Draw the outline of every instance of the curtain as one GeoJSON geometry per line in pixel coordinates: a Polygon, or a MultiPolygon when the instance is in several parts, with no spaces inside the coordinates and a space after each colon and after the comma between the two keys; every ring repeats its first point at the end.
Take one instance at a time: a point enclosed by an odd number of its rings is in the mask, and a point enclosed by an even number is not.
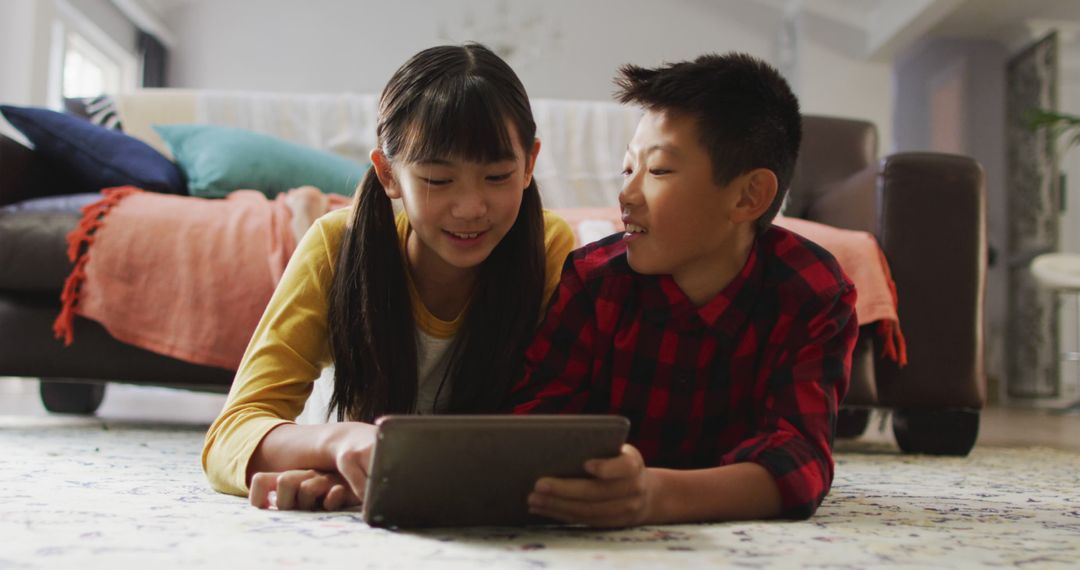
{"type": "Polygon", "coordinates": [[[1059,168],[1055,141],[1050,129],[1032,130],[1028,125],[1028,113],[1033,109],[1058,110],[1059,45],[1057,33],[1052,33],[1014,56],[1007,64],[1006,124],[1009,258],[1007,333],[1007,384],[1009,396],[1015,398],[1049,398],[1060,396],[1059,331],[1060,300],[1056,293],[1039,286],[1030,272],[1030,260],[1040,253],[1057,250],[1060,230],[1059,168]]]}
{"type": "Polygon", "coordinates": [[[167,83],[166,78],[166,72],[168,53],[167,48],[153,35],[140,30],[137,39],[137,48],[140,54],[142,62],[142,87],[165,87],[167,83]]]}

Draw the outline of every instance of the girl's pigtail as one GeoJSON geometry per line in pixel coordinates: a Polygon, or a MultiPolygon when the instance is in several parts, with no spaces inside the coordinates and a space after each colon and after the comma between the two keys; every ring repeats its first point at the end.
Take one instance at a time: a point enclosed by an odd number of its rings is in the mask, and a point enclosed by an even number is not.
{"type": "Polygon", "coordinates": [[[411,413],[415,405],[417,385],[415,326],[407,287],[403,254],[399,241],[392,204],[372,167],[365,175],[353,204],[352,217],[343,239],[330,292],[329,329],[331,351],[335,366],[334,389],[329,409],[337,409],[338,421],[353,420],[369,422],[386,413],[411,413]]]}

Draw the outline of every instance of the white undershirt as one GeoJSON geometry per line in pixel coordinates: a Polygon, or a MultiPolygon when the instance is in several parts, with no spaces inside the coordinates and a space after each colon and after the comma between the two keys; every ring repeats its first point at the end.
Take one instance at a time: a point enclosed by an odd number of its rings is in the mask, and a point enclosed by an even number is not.
{"type": "MultiPolygon", "coordinates": [[[[450,355],[448,350],[455,337],[437,338],[417,328],[416,334],[417,346],[417,370],[418,384],[416,413],[425,414],[445,411],[448,407],[451,387],[448,383],[439,388],[448,365],[450,355]],[[438,407],[433,412],[433,407],[438,393],[438,407]]],[[[334,387],[334,369],[332,366],[322,370],[318,379],[314,382],[312,391],[301,414],[295,419],[297,424],[318,424],[327,422],[327,412],[334,387]]],[[[336,421],[336,412],[330,415],[329,420],[332,423],[336,421]]]]}

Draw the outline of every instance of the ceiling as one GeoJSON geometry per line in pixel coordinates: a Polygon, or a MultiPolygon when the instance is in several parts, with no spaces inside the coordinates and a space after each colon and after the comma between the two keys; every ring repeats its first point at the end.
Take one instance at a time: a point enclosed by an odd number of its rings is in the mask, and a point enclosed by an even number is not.
{"type": "Polygon", "coordinates": [[[1023,26],[1025,22],[1035,24],[1054,24],[1069,28],[1073,28],[1080,24],[1080,1],[1074,0],[967,0],[952,13],[940,21],[933,31],[938,34],[957,37],[1007,39],[1014,29],[1023,26]]]}
{"type": "MultiPolygon", "coordinates": [[[[927,35],[990,39],[1017,47],[1052,27],[1059,29],[1063,43],[1080,43],[1080,0],[751,0],[778,14],[796,15],[828,24],[831,30],[839,29],[858,39],[852,54],[866,59],[883,61],[888,60],[900,49],[927,35]]],[[[124,0],[137,2],[161,20],[172,10],[192,3],[207,2],[212,0],[124,0]]],[[[723,1],[709,0],[717,3],[717,9],[723,9],[723,1]]]]}

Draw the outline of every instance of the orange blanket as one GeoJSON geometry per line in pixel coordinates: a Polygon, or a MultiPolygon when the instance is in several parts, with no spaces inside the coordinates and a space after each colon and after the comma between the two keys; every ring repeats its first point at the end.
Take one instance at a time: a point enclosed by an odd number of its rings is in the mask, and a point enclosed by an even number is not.
{"type": "MultiPolygon", "coordinates": [[[[855,284],[858,294],[856,305],[857,318],[860,325],[878,322],[877,329],[884,345],[883,354],[902,366],[907,364],[906,344],[899,323],[896,292],[886,259],[875,238],[868,233],[841,229],[797,218],[777,217],[774,223],[803,236],[820,245],[834,255],[845,272],[855,284]]],[[[554,211],[570,223],[579,243],[600,238],[622,228],[621,215],[618,208],[559,208],[554,211]]]]}
{"type": "MultiPolygon", "coordinates": [[[[76,264],[62,294],[63,309],[54,326],[55,333],[69,345],[73,339],[73,319],[76,314],[99,322],[118,340],[171,357],[200,364],[235,369],[297,242],[290,228],[291,214],[283,193],[271,201],[255,190],[239,190],[222,201],[144,192],[132,187],[105,189],[103,199],[84,208],[82,223],[68,237],[70,259],[76,264]]],[[[331,208],[349,204],[349,198],[331,197],[331,208]]]]}
{"type": "Polygon", "coordinates": [[[883,355],[890,358],[902,366],[907,364],[906,344],[900,326],[897,310],[898,299],[887,261],[874,236],[866,232],[847,230],[797,218],[778,216],[773,223],[796,233],[820,245],[831,253],[855,285],[858,293],[856,311],[860,325],[877,322],[878,332],[884,342],[883,355]]]}

